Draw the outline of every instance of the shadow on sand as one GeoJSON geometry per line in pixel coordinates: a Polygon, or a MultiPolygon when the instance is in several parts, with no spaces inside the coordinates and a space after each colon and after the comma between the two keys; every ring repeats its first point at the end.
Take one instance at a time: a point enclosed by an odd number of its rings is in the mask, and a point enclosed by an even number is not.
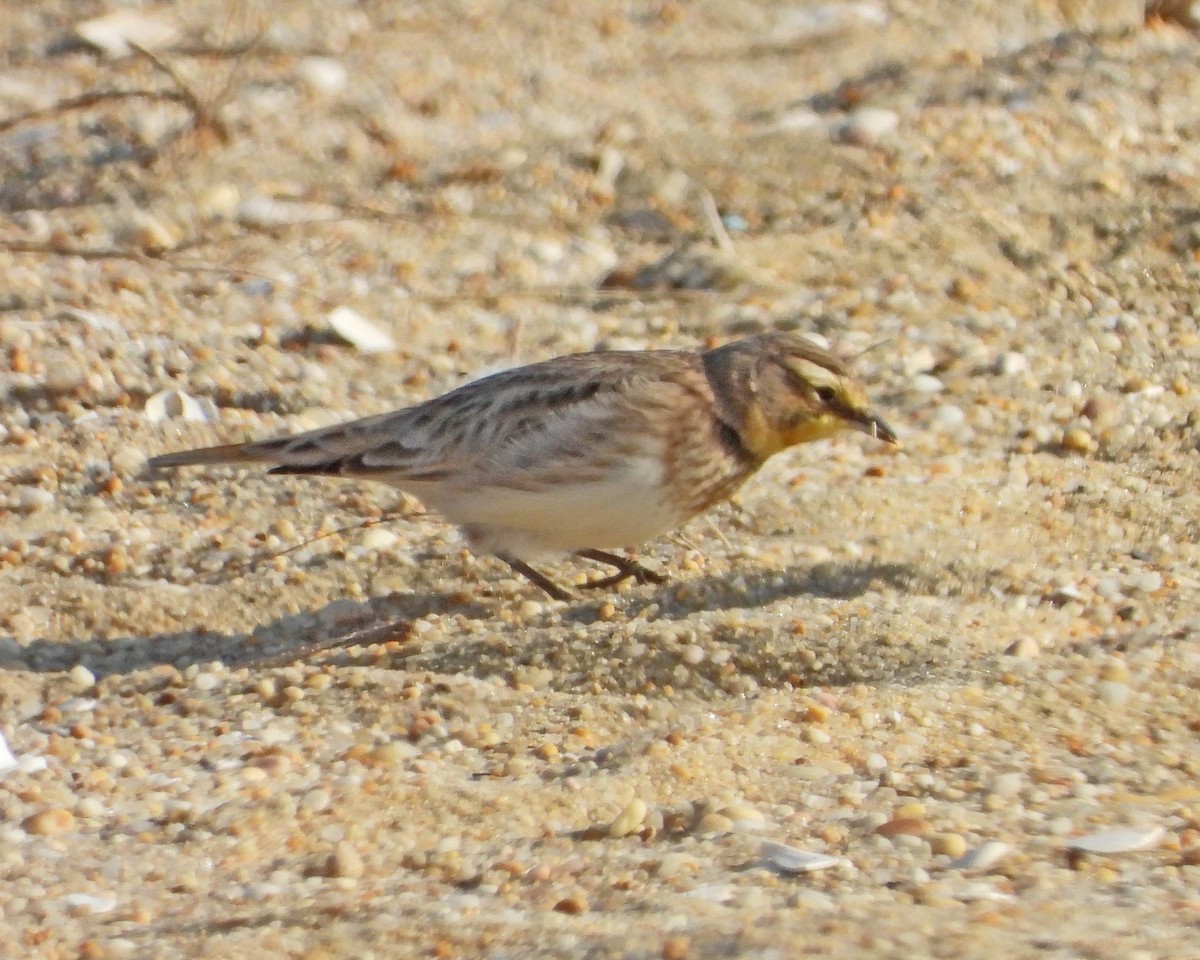
{"type": "MultiPolygon", "coordinates": [[[[388,657],[393,666],[420,655],[420,669],[440,673],[494,674],[501,666],[496,647],[510,650],[516,660],[527,660],[526,643],[536,650],[553,646],[555,627],[600,623],[602,603],[614,599],[632,612],[657,603],[645,622],[682,620],[705,611],[757,608],[794,598],[851,599],[873,588],[905,585],[912,575],[903,565],[863,562],[846,564],[823,563],[812,567],[723,577],[706,576],[663,587],[641,587],[615,597],[610,593],[594,596],[585,591],[571,604],[546,603],[546,609],[516,627],[498,615],[510,599],[485,596],[464,603],[461,591],[390,595],[353,605],[349,617],[342,600],[319,609],[273,620],[249,632],[220,633],[200,627],[171,633],[62,642],[39,639],[23,646],[14,666],[39,672],[59,672],[83,663],[98,678],[128,674],[166,664],[182,669],[192,664],[219,661],[233,668],[246,665],[277,666],[345,648],[412,639],[412,623],[435,612],[472,621],[495,621],[496,631],[474,632],[460,643],[442,639],[433,649],[415,642],[411,654],[388,657]],[[491,656],[480,656],[482,643],[489,645],[491,656]]],[[[342,662],[373,662],[342,654],[342,662]]]]}

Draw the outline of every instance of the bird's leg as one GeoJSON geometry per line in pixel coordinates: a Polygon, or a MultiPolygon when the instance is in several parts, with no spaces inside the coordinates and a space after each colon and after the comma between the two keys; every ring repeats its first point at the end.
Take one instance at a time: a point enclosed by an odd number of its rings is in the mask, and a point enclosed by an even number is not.
{"type": "Polygon", "coordinates": [[[497,557],[504,561],[512,569],[524,577],[555,600],[569,602],[572,598],[571,594],[564,590],[547,577],[522,560],[511,556],[501,554],[497,557]]]}
{"type": "Polygon", "coordinates": [[[585,583],[583,587],[589,589],[596,589],[614,586],[628,579],[633,579],[640,584],[665,584],[668,578],[662,574],[644,567],[633,559],[605,551],[594,549],[587,549],[575,552],[578,556],[614,567],[618,572],[602,579],[585,583]]]}

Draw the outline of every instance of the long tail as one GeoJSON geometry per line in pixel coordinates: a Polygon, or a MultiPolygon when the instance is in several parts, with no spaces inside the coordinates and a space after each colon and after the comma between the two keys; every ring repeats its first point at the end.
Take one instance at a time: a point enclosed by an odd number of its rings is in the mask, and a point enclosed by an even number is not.
{"type": "Polygon", "coordinates": [[[273,462],[279,450],[259,443],[236,443],[175,452],[153,457],[147,461],[147,467],[152,470],[165,469],[172,469],[185,466],[242,463],[249,462],[273,462]]]}

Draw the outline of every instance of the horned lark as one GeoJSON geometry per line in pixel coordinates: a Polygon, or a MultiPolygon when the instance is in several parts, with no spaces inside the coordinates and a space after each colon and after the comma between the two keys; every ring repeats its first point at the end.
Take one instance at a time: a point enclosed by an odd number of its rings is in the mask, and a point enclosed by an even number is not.
{"type": "Polygon", "coordinates": [[[864,392],[841,361],[806,339],[782,332],[752,336],[705,352],[667,350],[593,353],[566,356],[493,374],[414,407],[291,436],[173,453],[149,460],[151,469],[204,464],[259,462],[271,465],[270,473],[357,477],[386,482],[416,497],[459,526],[472,550],[494,554],[557,600],[570,595],[527,561],[544,554],[571,553],[615,568],[613,575],[586,584],[605,588],[631,578],[640,583],[665,581],[660,575],[611,550],[634,547],[659,536],[730,496],[776,452],[850,428],[894,444],[897,435],[870,407],[864,392]]]}

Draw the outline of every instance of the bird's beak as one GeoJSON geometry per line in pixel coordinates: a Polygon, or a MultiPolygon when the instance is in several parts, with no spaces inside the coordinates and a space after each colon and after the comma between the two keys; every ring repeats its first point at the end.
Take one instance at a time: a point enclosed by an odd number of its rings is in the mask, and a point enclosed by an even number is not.
{"type": "Polygon", "coordinates": [[[899,440],[897,434],[882,418],[872,411],[857,412],[848,419],[853,428],[891,445],[899,445],[899,440]]]}

